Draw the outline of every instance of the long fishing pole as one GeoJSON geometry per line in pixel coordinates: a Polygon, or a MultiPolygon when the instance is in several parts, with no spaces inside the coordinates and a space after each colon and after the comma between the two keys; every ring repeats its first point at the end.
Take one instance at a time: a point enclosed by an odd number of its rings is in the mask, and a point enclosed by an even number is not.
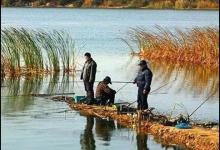
{"type": "MultiPolygon", "coordinates": [[[[112,81],[112,83],[118,83],[116,84],[127,83],[132,83],[134,82],[124,81],[112,81]]],[[[77,82],[84,82],[80,80],[75,80],[77,81],[68,81],[68,83],[77,82]]],[[[64,83],[62,81],[60,82],[43,82],[44,84],[49,83],[64,83]]],[[[5,88],[9,86],[1,86],[1,88],[5,88]]],[[[95,83],[102,82],[100,81],[95,81],[95,83]]]]}
{"type": "MultiPolygon", "coordinates": [[[[116,81],[114,82],[121,83],[127,83],[124,85],[115,92],[117,93],[126,86],[130,83],[134,83],[135,82],[131,82],[132,80],[131,81],[127,82],[120,81],[116,81]]],[[[152,93],[159,90],[160,89],[169,84],[175,81],[176,81],[177,78],[176,77],[173,81],[169,82],[158,88],[150,92],[151,93],[152,93]]]]}
{"type": "Polygon", "coordinates": [[[126,83],[121,87],[115,92],[117,93],[125,87],[130,83],[132,83],[134,82],[131,82],[132,80],[131,81],[127,82],[122,82],[118,81],[121,83],[126,83]]]}
{"type": "Polygon", "coordinates": [[[194,111],[188,116],[188,118],[192,116],[200,107],[212,97],[214,97],[212,96],[216,93],[213,93],[207,97],[194,111]]]}
{"type": "MultiPolygon", "coordinates": [[[[122,81],[112,81],[112,83],[132,83],[134,82],[122,81]]],[[[71,82],[85,82],[81,80],[75,80],[73,81],[68,81],[71,82]]],[[[43,82],[46,83],[63,83],[61,82],[43,82]]],[[[95,81],[95,83],[100,82],[102,81],[95,81]]]]}
{"type": "MultiPolygon", "coordinates": [[[[79,112],[72,110],[74,109],[64,109],[66,110],[52,112],[43,112],[39,114],[35,114],[34,116],[48,115],[58,113],[65,113],[65,120],[66,118],[66,113],[69,112],[76,114],[79,112]]],[[[31,112],[30,111],[30,113],[31,113],[31,112]]]]}
{"type": "Polygon", "coordinates": [[[17,95],[3,96],[0,97],[9,97],[22,96],[27,96],[40,97],[50,96],[55,95],[73,95],[76,93],[51,93],[49,94],[31,94],[21,95],[17,95]]]}
{"type": "MultiPolygon", "coordinates": [[[[170,82],[168,82],[165,84],[154,90],[149,93],[149,94],[153,94],[152,93],[159,90],[160,89],[173,82],[176,81],[177,78],[176,78],[170,82]]],[[[136,102],[138,101],[136,100],[134,101],[127,106],[129,106],[135,103],[136,102]]]]}
{"type": "MultiPolygon", "coordinates": [[[[131,81],[127,82],[123,82],[119,81],[121,83],[126,83],[121,87],[115,92],[117,93],[125,87],[130,83],[132,83],[134,82],[131,82],[132,80],[131,81]]],[[[109,103],[109,99],[106,103],[107,105],[109,103]]],[[[105,106],[105,111],[106,109],[106,104],[105,106]]]]}
{"type": "Polygon", "coordinates": [[[177,79],[177,73],[175,79],[170,82],[168,82],[162,86],[150,92],[151,93],[152,93],[159,90],[160,89],[171,83],[176,81],[177,79]]]}

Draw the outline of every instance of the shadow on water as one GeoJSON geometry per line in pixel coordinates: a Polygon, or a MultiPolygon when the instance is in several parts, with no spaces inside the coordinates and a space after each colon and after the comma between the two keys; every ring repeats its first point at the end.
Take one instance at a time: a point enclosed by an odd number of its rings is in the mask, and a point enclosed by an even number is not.
{"type": "Polygon", "coordinates": [[[196,96],[196,95],[200,95],[205,94],[204,96],[210,95],[210,94],[214,93],[214,96],[217,97],[219,96],[219,71],[218,69],[214,70],[211,70],[206,68],[202,66],[195,66],[188,64],[182,64],[160,61],[162,62],[153,62],[151,63],[151,67],[153,71],[156,75],[156,77],[155,77],[157,81],[166,82],[171,80],[174,76],[178,82],[176,90],[177,93],[183,91],[184,89],[187,93],[191,93],[196,96]]]}
{"type": "MultiPolygon", "coordinates": [[[[69,82],[70,79],[75,79],[73,78],[75,77],[71,76],[56,74],[50,74],[52,75],[44,76],[24,76],[15,78],[13,78],[8,77],[0,79],[2,80],[1,94],[1,98],[4,99],[4,103],[2,103],[2,110],[1,110],[3,114],[7,112],[11,112],[22,111],[26,110],[30,106],[34,104],[34,97],[30,95],[33,94],[41,94],[62,93],[60,94],[67,92],[74,87],[74,82],[69,82]]],[[[43,97],[46,98],[48,97],[43,97]]]]}
{"type": "Polygon", "coordinates": [[[95,121],[96,121],[95,130],[97,137],[101,139],[100,140],[104,141],[106,142],[102,145],[107,146],[111,145],[110,144],[109,142],[111,141],[112,133],[116,128],[114,120],[109,120],[109,121],[101,119],[102,118],[96,118],[95,121]]]}
{"type": "Polygon", "coordinates": [[[136,135],[137,146],[137,150],[149,150],[148,145],[147,146],[148,135],[146,134],[140,134],[142,133],[136,135]]]}
{"type": "Polygon", "coordinates": [[[86,118],[87,120],[85,129],[83,134],[80,135],[80,139],[81,149],[84,150],[95,150],[96,148],[95,141],[93,133],[93,129],[92,131],[94,124],[94,117],[88,116],[86,118]]]}
{"type": "Polygon", "coordinates": [[[22,76],[14,78],[15,77],[7,77],[3,79],[2,80],[2,86],[4,93],[1,94],[2,97],[7,96],[12,96],[10,97],[17,96],[27,96],[31,94],[37,94],[44,93],[48,94],[55,93],[59,91],[60,93],[69,90],[70,86],[74,87],[74,82],[69,82],[71,78],[73,81],[74,77],[74,76],[55,74],[50,74],[52,75],[47,75],[43,76],[39,75],[31,76],[22,76]]]}
{"type": "MultiPolygon", "coordinates": [[[[95,150],[98,146],[99,141],[103,141],[104,142],[103,146],[107,147],[111,145],[111,141],[117,143],[113,137],[115,136],[114,131],[120,132],[124,129],[125,130],[130,130],[118,124],[113,120],[104,120],[99,118],[95,118],[91,116],[85,116],[86,118],[86,123],[84,131],[80,136],[80,138],[81,150],[95,150]]],[[[130,139],[132,143],[136,143],[136,149],[139,150],[150,150],[150,146],[149,147],[148,145],[148,141],[151,146],[152,142],[152,136],[141,132],[136,134],[134,130],[129,133],[135,133],[136,135],[135,142],[130,139]],[[148,137],[150,136],[151,138],[148,137]]],[[[183,150],[182,148],[176,146],[172,146],[163,144],[161,144],[161,141],[154,139],[156,143],[160,145],[160,149],[164,149],[183,150]]],[[[129,145],[125,145],[122,147],[130,149],[129,145]]]]}

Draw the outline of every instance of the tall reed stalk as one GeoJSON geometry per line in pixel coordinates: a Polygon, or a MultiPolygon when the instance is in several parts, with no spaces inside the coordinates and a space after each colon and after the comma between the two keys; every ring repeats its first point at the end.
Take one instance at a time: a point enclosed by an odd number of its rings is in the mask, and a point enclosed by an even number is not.
{"type": "Polygon", "coordinates": [[[157,60],[179,62],[193,64],[198,64],[203,65],[210,68],[218,68],[219,64],[219,32],[218,28],[213,28],[209,27],[205,28],[194,28],[186,30],[175,29],[174,31],[168,30],[170,29],[159,27],[161,26],[156,26],[156,31],[152,32],[146,30],[142,28],[134,28],[130,30],[129,34],[129,40],[126,40],[126,45],[127,43],[130,48],[133,43],[138,47],[138,52],[134,52],[133,46],[131,49],[134,53],[139,55],[144,58],[151,60],[157,60]]]}
{"type": "Polygon", "coordinates": [[[69,72],[75,69],[75,60],[74,56],[75,52],[75,45],[73,40],[67,32],[54,30],[49,32],[41,30],[30,30],[22,28],[18,29],[14,28],[5,28],[1,30],[1,52],[2,50],[1,57],[1,74],[13,74],[15,75],[31,73],[31,74],[35,73],[54,72],[59,72],[63,69],[63,72],[69,72]]]}

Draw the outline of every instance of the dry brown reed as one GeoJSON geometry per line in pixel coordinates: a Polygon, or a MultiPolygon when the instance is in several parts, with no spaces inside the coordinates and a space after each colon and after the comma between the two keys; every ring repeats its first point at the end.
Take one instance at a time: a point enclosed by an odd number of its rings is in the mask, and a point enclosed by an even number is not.
{"type": "Polygon", "coordinates": [[[206,27],[208,28],[198,28],[198,27],[190,29],[184,30],[177,29],[177,28],[172,31],[166,28],[163,28],[159,26],[156,26],[156,32],[150,32],[142,28],[133,28],[129,33],[129,40],[125,43],[128,43],[130,48],[133,43],[137,45],[138,49],[138,52],[135,52],[133,46],[132,48],[133,54],[137,54],[142,57],[151,60],[157,60],[177,62],[192,64],[202,65],[213,69],[217,69],[219,65],[219,32],[218,28],[206,27]]]}

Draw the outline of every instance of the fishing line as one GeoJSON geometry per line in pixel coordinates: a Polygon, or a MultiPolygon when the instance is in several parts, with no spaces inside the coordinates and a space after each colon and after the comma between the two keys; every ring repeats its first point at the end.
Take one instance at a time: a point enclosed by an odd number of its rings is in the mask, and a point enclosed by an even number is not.
{"type": "MultiPolygon", "coordinates": [[[[153,94],[153,92],[157,91],[163,87],[164,87],[169,84],[177,80],[177,78],[176,78],[170,82],[168,82],[160,87],[150,92],[149,94],[153,94]]],[[[138,101],[136,100],[134,101],[127,106],[128,107],[138,101]]]]}
{"type": "MultiPolygon", "coordinates": [[[[127,82],[122,82],[125,83],[122,87],[121,87],[115,92],[117,93],[125,87],[130,83],[132,83],[134,82],[131,82],[132,80],[131,81],[127,82]]],[[[110,102],[109,101],[108,99],[105,105],[106,105],[110,102]]],[[[106,108],[105,109],[106,111],[106,108]]]]}
{"type": "MultiPolygon", "coordinates": [[[[67,109],[66,110],[51,112],[41,112],[43,113],[32,115],[35,116],[40,116],[53,114],[58,113],[65,113],[65,117],[67,112],[68,112],[76,114],[79,112],[72,110],[74,109],[67,109]],[[74,112],[71,112],[72,111],[74,112]]],[[[31,111],[34,112],[36,111],[31,111]]],[[[31,112],[30,111],[30,113],[31,113],[31,112]]]]}
{"type": "Polygon", "coordinates": [[[52,93],[50,94],[35,94],[21,95],[17,95],[3,96],[0,97],[7,97],[5,98],[9,97],[12,97],[25,96],[40,97],[44,97],[56,95],[73,95],[76,93],[52,93]]]}
{"type": "Polygon", "coordinates": [[[152,93],[159,90],[160,89],[171,83],[176,81],[178,79],[176,78],[170,82],[168,82],[162,86],[150,92],[151,93],[152,93]]]}
{"type": "Polygon", "coordinates": [[[35,112],[45,113],[43,112],[46,111],[51,111],[52,110],[53,111],[54,110],[67,109],[67,107],[62,107],[64,108],[59,108],[47,109],[40,111],[41,110],[37,111],[38,110],[34,111],[30,111],[30,113],[35,112]]]}
{"type": "Polygon", "coordinates": [[[188,112],[186,108],[183,104],[184,103],[180,103],[176,102],[175,104],[174,102],[174,105],[170,112],[170,115],[168,111],[169,117],[170,118],[172,118],[172,116],[175,110],[177,110],[177,107],[175,106],[178,106],[184,110],[188,118],[189,115],[188,112]]]}
{"type": "Polygon", "coordinates": [[[200,107],[212,97],[214,96],[215,92],[214,92],[211,94],[199,105],[188,117],[191,117],[200,107]]]}
{"type": "Polygon", "coordinates": [[[121,87],[115,92],[117,93],[125,87],[130,83],[132,83],[134,82],[131,82],[132,80],[130,82],[124,82],[122,83],[126,83],[121,87]]]}

